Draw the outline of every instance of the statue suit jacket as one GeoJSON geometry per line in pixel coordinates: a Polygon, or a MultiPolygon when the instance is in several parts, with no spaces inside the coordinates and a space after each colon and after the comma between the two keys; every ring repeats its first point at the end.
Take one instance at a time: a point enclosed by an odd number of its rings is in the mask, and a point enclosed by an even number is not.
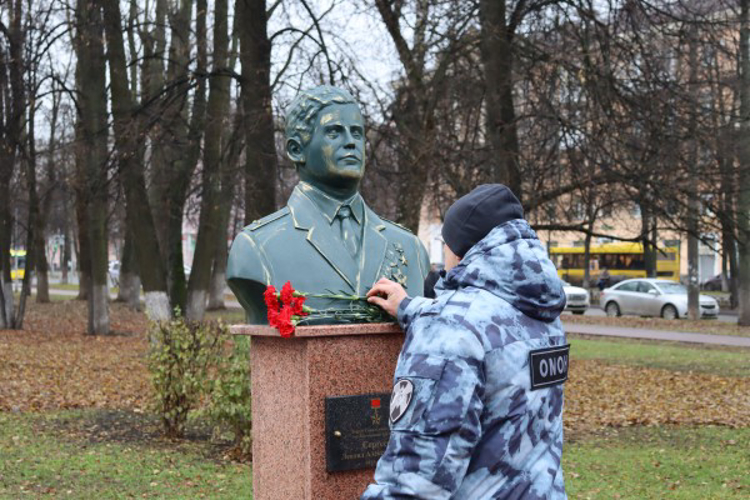
{"type": "MultiPolygon", "coordinates": [[[[306,183],[300,182],[295,188],[286,207],[247,226],[237,235],[230,250],[227,273],[228,284],[247,313],[247,322],[258,324],[266,323],[266,311],[262,295],[267,285],[274,285],[278,291],[289,280],[295,290],[310,293],[336,293],[341,292],[363,296],[379,278],[384,277],[401,283],[411,296],[422,295],[424,280],[429,270],[429,260],[426,250],[417,237],[403,227],[381,218],[366,205],[359,194],[342,204],[306,183]],[[358,257],[353,258],[342,242],[337,221],[333,220],[339,207],[348,203],[362,226],[358,257]]],[[[316,309],[336,307],[336,300],[309,298],[305,303],[316,309]]]]}

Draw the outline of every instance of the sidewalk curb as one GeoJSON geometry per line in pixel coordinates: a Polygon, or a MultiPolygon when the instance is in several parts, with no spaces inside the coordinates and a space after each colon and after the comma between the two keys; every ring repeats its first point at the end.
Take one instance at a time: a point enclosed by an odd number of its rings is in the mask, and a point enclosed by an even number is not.
{"type": "Polygon", "coordinates": [[[691,343],[717,345],[750,348],[750,337],[693,333],[659,330],[654,330],[586,324],[563,323],[566,333],[592,335],[592,336],[615,337],[634,339],[661,340],[691,343]]]}

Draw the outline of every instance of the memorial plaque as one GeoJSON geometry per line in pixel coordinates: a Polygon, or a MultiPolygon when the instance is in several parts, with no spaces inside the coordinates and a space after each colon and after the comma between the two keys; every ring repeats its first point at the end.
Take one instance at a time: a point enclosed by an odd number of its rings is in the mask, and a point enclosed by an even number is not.
{"type": "Polygon", "coordinates": [[[386,448],[390,435],[388,411],[390,399],[389,393],[330,397],[325,398],[326,442],[326,463],[328,472],[341,471],[374,467],[386,448]]]}

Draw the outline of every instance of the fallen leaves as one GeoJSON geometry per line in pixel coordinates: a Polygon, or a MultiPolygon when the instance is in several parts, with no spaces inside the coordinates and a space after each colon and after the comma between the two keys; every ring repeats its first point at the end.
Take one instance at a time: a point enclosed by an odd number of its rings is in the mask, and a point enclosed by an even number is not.
{"type": "Polygon", "coordinates": [[[582,430],[605,426],[622,426],[668,424],[715,424],[736,427],[750,427],[750,378],[729,378],[705,373],[683,372],[632,366],[608,364],[593,360],[571,360],[570,376],[565,389],[565,426],[572,430],[582,430]]]}
{"type": "MultiPolygon", "coordinates": [[[[122,409],[143,412],[148,406],[151,390],[145,359],[147,344],[145,337],[146,321],[143,314],[133,312],[118,303],[111,306],[111,321],[115,330],[129,335],[94,337],[85,335],[86,307],[81,301],[67,301],[44,305],[32,304],[25,332],[0,331],[0,411],[37,411],[86,407],[122,409]]],[[[717,424],[735,427],[750,427],[750,378],[736,378],[686,371],[675,371],[590,360],[571,359],[570,380],[566,383],[565,424],[569,430],[582,430],[613,426],[672,424],[717,424]]]]}
{"type": "Polygon", "coordinates": [[[144,360],[147,344],[144,334],[146,323],[144,316],[118,304],[111,305],[111,321],[114,331],[130,335],[100,336],[95,337],[84,335],[86,324],[86,304],[75,300],[41,305],[33,304],[30,309],[24,331],[0,330],[0,411],[37,411],[55,409],[88,407],[133,408],[144,409],[151,391],[144,360]]]}

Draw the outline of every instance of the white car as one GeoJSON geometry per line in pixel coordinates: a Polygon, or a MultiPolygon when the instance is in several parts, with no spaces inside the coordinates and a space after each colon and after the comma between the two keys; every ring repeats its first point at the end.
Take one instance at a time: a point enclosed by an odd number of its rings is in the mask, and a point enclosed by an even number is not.
{"type": "Polygon", "coordinates": [[[590,304],[589,294],[586,289],[579,287],[573,286],[563,280],[564,291],[566,296],[566,303],[565,310],[580,315],[584,314],[590,304]]]}
{"type": "Polygon", "coordinates": [[[119,286],[119,280],[120,276],[121,264],[119,260],[113,260],[108,262],[108,271],[110,278],[111,282],[111,286],[115,287],[119,286]]]}
{"type": "MultiPolygon", "coordinates": [[[[674,319],[687,317],[688,311],[688,301],[687,288],[678,282],[660,279],[629,279],[621,282],[611,288],[604,289],[600,295],[600,304],[608,316],[614,317],[624,314],[634,314],[642,316],[660,316],[666,319],[674,319]]],[[[717,301],[710,296],[700,295],[699,300],[701,318],[717,318],[719,313],[719,306],[717,301]]]]}

